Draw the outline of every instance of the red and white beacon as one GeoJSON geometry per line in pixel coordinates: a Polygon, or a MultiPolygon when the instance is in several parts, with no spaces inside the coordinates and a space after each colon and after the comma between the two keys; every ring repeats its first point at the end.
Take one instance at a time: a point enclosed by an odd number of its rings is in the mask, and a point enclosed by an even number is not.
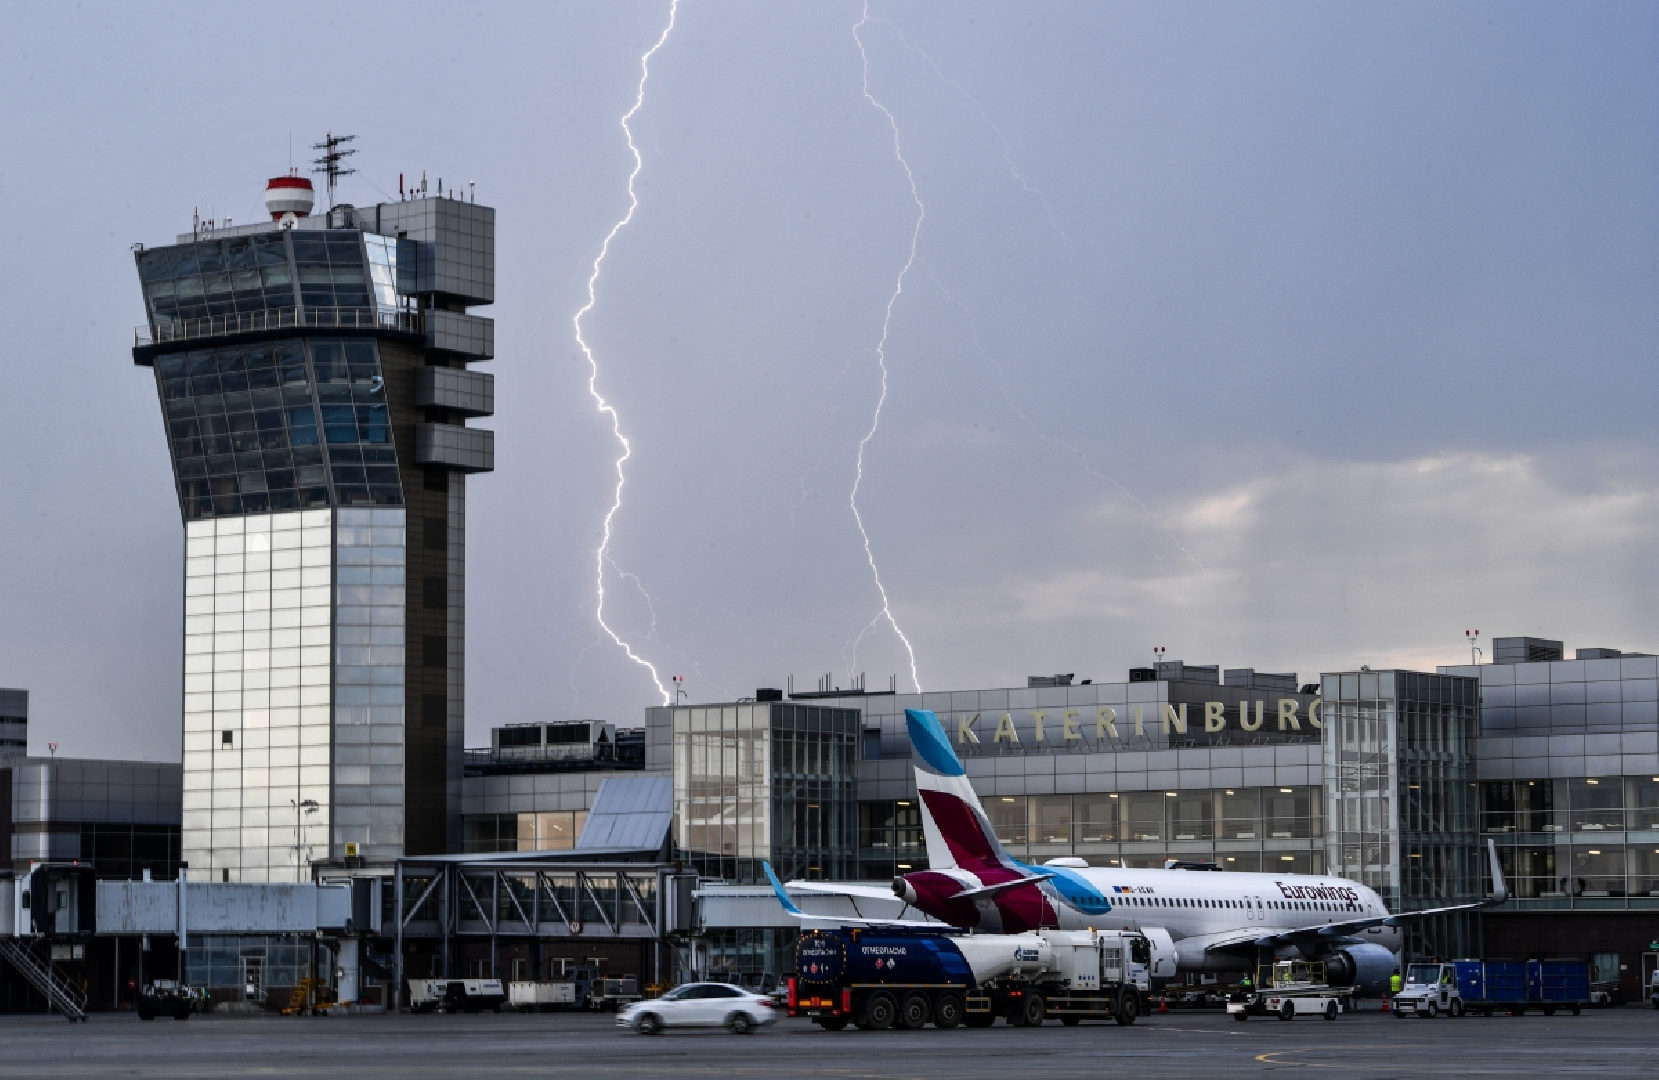
{"type": "Polygon", "coordinates": [[[265,204],[274,221],[282,222],[290,228],[294,220],[309,216],[314,206],[315,194],[312,181],[308,178],[291,175],[269,179],[264,196],[265,204]]]}

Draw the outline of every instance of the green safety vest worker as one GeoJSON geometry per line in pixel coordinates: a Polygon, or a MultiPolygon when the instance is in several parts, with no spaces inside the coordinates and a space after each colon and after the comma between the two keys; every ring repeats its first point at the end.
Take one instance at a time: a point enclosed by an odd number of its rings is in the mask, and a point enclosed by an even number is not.
{"type": "Polygon", "coordinates": [[[1390,976],[1390,991],[1394,994],[1398,994],[1402,991],[1403,983],[1401,975],[1397,971],[1390,976]]]}
{"type": "Polygon", "coordinates": [[[1253,983],[1251,978],[1247,973],[1241,980],[1241,988],[1247,991],[1253,989],[1253,983]]]}

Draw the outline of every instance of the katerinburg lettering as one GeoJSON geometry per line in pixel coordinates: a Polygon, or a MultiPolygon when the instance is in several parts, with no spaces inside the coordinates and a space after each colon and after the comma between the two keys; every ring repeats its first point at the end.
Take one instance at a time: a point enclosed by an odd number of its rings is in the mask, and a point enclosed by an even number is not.
{"type": "MultiPolygon", "coordinates": [[[[1267,700],[1239,701],[1232,716],[1223,702],[1202,702],[1202,715],[1189,715],[1189,702],[1124,705],[1125,714],[1120,718],[1117,708],[1109,706],[1025,711],[1033,744],[1060,745],[1077,742],[1099,742],[1149,734],[1186,735],[1190,724],[1212,734],[1226,730],[1233,722],[1243,732],[1260,732],[1268,723],[1267,700]]],[[[1301,713],[1301,701],[1282,697],[1274,702],[1276,731],[1302,731],[1304,720],[1310,729],[1322,729],[1321,699],[1308,703],[1306,713],[1301,713]]],[[[1004,712],[996,717],[994,731],[989,733],[990,743],[1026,746],[1012,712],[1004,712]]],[[[954,717],[958,745],[976,745],[982,743],[978,726],[983,713],[962,713],[954,717]]]]}

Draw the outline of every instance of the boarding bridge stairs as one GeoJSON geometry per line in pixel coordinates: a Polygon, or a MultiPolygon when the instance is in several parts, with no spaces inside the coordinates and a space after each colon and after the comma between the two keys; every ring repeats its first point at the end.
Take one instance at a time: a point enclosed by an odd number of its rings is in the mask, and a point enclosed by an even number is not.
{"type": "Polygon", "coordinates": [[[0,937],[0,957],[8,963],[48,1000],[52,1008],[71,1021],[86,1021],[86,996],[80,988],[44,961],[21,939],[0,937]]]}

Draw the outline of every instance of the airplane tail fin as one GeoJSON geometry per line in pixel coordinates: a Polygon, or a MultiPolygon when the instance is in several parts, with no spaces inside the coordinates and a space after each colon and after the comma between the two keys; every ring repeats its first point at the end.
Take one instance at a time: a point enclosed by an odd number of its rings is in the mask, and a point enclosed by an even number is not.
{"type": "Polygon", "coordinates": [[[907,728],[912,746],[919,760],[914,769],[920,802],[929,864],[932,869],[982,869],[994,867],[1014,868],[1018,867],[1000,843],[936,714],[929,710],[906,709],[907,728]]]}

